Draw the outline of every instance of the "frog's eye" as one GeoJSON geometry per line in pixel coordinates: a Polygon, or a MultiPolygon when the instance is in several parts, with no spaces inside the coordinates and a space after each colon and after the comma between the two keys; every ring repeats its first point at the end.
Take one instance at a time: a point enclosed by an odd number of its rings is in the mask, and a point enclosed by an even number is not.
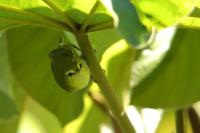
{"type": "Polygon", "coordinates": [[[70,77],[76,74],[76,71],[72,70],[68,70],[70,71],[66,72],[65,76],[68,77],[66,76],[70,76],[70,77]]]}

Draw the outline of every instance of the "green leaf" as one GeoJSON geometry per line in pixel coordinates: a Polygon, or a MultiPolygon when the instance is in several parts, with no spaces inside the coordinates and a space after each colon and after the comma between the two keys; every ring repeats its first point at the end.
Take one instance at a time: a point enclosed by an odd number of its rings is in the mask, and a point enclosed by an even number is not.
{"type": "MultiPolygon", "coordinates": [[[[70,130],[70,133],[88,133],[92,132],[96,133],[100,133],[101,125],[104,124],[109,121],[109,118],[98,105],[94,104],[91,98],[86,95],[85,96],[85,104],[84,109],[82,113],[79,118],[69,123],[64,129],[65,133],[68,133],[70,130]]],[[[93,87],[95,87],[94,85],[93,87]]]]}
{"type": "MultiPolygon", "coordinates": [[[[175,114],[175,110],[164,110],[164,113],[163,111],[162,117],[158,126],[156,130],[156,133],[171,133],[176,131],[176,123],[175,114]]],[[[183,114],[184,128],[184,132],[188,133],[192,133],[192,131],[188,116],[187,115],[186,110],[184,110],[183,114]]]]}
{"type": "Polygon", "coordinates": [[[168,111],[164,111],[162,115],[161,119],[158,126],[156,130],[156,133],[170,133],[175,132],[175,128],[176,130],[175,125],[176,127],[175,122],[175,117],[174,110],[166,110],[168,111]]]}
{"type": "Polygon", "coordinates": [[[56,115],[60,121],[64,124],[70,121],[79,115],[82,109],[83,105],[82,97],[83,95],[83,91],[78,92],[74,93],[70,93],[63,90],[57,85],[53,77],[51,69],[50,60],[48,56],[50,51],[58,46],[59,39],[62,34],[62,32],[47,29],[31,27],[22,27],[7,31],[5,34],[7,38],[7,42],[9,55],[9,59],[12,71],[16,79],[24,88],[30,95],[45,107],[56,115]]]}
{"type": "Polygon", "coordinates": [[[18,115],[18,109],[16,105],[16,102],[13,95],[12,84],[12,79],[10,73],[10,71],[8,63],[8,57],[6,49],[6,47],[3,43],[3,39],[0,33],[0,54],[1,52],[0,59],[0,93],[0,119],[8,119],[13,117],[17,115],[18,115]]]}
{"type": "MultiPolygon", "coordinates": [[[[89,13],[95,4],[97,0],[87,0],[87,2],[86,2],[82,0],[69,0],[68,4],[69,2],[68,9],[65,4],[61,4],[60,2],[59,6],[61,6],[63,10],[67,12],[68,16],[70,16],[76,23],[81,24],[82,24],[87,17],[89,13]]],[[[92,17],[89,23],[89,25],[94,25],[103,22],[112,21],[112,19],[109,13],[106,9],[102,4],[99,4],[97,9],[96,9],[95,13],[92,17]]],[[[65,2],[64,0],[63,2],[65,2]]]]}
{"type": "Polygon", "coordinates": [[[11,119],[4,121],[6,120],[0,120],[0,131],[3,133],[16,133],[18,128],[19,118],[20,117],[15,117],[11,119]]]}
{"type": "Polygon", "coordinates": [[[121,40],[119,41],[107,49],[104,54],[102,59],[101,64],[102,68],[104,69],[110,83],[117,93],[118,96],[123,103],[127,100],[127,95],[130,89],[130,83],[129,83],[131,75],[131,68],[133,60],[134,60],[135,52],[133,48],[127,45],[127,43],[123,40],[121,40]]]}
{"type": "MultiPolygon", "coordinates": [[[[69,26],[71,25],[66,20],[67,17],[71,22],[71,19],[77,23],[82,24],[87,16],[94,5],[96,1],[97,0],[90,0],[86,2],[85,2],[81,0],[68,0],[67,2],[63,0],[58,0],[50,1],[51,5],[47,2],[50,0],[37,0],[33,1],[21,0],[10,1],[4,0],[0,0],[0,21],[1,19],[0,27],[8,28],[3,25],[7,25],[7,23],[10,23],[16,25],[31,25],[44,27],[53,28],[61,30],[70,30],[69,26]],[[66,22],[68,26],[65,24],[66,22]]],[[[92,25],[108,21],[111,21],[112,19],[106,9],[101,5],[97,8],[96,12],[92,17],[88,25],[92,25]]]]}
{"type": "Polygon", "coordinates": [[[146,42],[149,38],[149,34],[147,30],[142,24],[137,13],[136,8],[130,1],[123,1],[123,2],[119,0],[101,0],[105,7],[111,12],[115,22],[115,25],[120,34],[130,43],[134,46],[138,46],[140,44],[146,43],[146,42]]]}
{"type": "Polygon", "coordinates": [[[18,113],[18,111],[15,104],[12,100],[11,98],[10,98],[4,93],[0,91],[0,119],[7,119],[11,117],[16,116],[18,113]]]}
{"type": "Polygon", "coordinates": [[[158,32],[153,43],[147,48],[138,53],[138,57],[136,58],[135,59],[133,63],[131,81],[131,86],[133,86],[133,87],[139,84],[152,70],[156,68],[157,65],[161,62],[167,51],[168,51],[174,36],[175,32],[176,29],[174,27],[170,27],[168,28],[167,28],[158,32]]]}
{"type": "Polygon", "coordinates": [[[191,16],[184,18],[186,19],[183,19],[179,26],[182,27],[191,28],[195,29],[199,29],[200,25],[200,11],[199,7],[195,7],[193,11],[190,15],[191,16]]]}
{"type": "Polygon", "coordinates": [[[108,29],[110,30],[106,30],[94,32],[89,33],[90,40],[96,51],[96,55],[98,59],[102,59],[101,58],[103,54],[107,48],[115,43],[120,40],[121,40],[121,37],[115,29],[108,29]],[[111,35],[113,36],[110,36],[111,35]]]}
{"type": "MultiPolygon", "coordinates": [[[[100,59],[101,61],[102,56],[107,48],[112,45],[118,41],[122,39],[122,38],[115,29],[107,29],[109,30],[105,30],[93,32],[88,33],[91,43],[96,53],[96,55],[99,61],[100,59]],[[108,37],[109,35],[109,39],[108,37]],[[111,35],[113,36],[110,36],[111,35]]],[[[64,42],[69,43],[71,43],[77,46],[78,46],[75,36],[72,33],[68,32],[64,32],[64,37],[63,35],[64,41],[64,42]]]]}
{"type": "Polygon", "coordinates": [[[1,24],[0,27],[2,27],[1,25],[5,25],[9,23],[13,24],[14,25],[34,25],[38,26],[54,28],[61,29],[69,29],[68,27],[64,26],[62,19],[53,11],[49,9],[47,5],[43,2],[39,0],[33,1],[20,0],[12,1],[0,0],[0,16],[1,24]]]}
{"type": "MultiPolygon", "coordinates": [[[[200,100],[199,91],[200,84],[199,79],[200,79],[199,75],[200,75],[199,69],[200,65],[199,55],[199,51],[198,51],[200,47],[198,39],[199,39],[200,31],[196,30],[178,29],[174,38],[170,49],[162,61],[156,69],[155,69],[137,85],[134,88],[132,96],[132,103],[140,106],[144,106],[158,108],[162,107],[164,108],[175,107],[179,107],[189,105],[199,100],[200,100]]],[[[141,70],[141,74],[144,70],[141,70]]]]}
{"type": "Polygon", "coordinates": [[[169,26],[174,24],[178,22],[184,17],[188,15],[192,10],[193,9],[195,0],[150,0],[152,1],[146,0],[131,0],[133,1],[137,1],[137,5],[138,5],[143,15],[144,15],[142,19],[143,19],[143,22],[147,25],[151,25],[152,21],[152,20],[156,20],[161,26],[169,26]]]}
{"type": "Polygon", "coordinates": [[[20,122],[18,128],[18,132],[21,133],[27,133],[25,132],[34,133],[60,133],[62,132],[62,128],[61,125],[54,115],[44,108],[38,103],[29,97],[28,97],[26,102],[26,106],[24,106],[24,110],[22,114],[21,113],[20,122]]]}

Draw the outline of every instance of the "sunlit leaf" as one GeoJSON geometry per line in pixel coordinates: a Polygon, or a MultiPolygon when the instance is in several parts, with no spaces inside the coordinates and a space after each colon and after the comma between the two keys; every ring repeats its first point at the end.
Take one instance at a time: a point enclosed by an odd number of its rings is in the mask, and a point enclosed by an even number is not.
{"type": "Polygon", "coordinates": [[[131,68],[133,60],[134,60],[135,52],[133,48],[127,45],[127,44],[124,40],[120,40],[106,50],[104,54],[101,62],[102,66],[105,71],[105,74],[107,74],[108,79],[114,89],[119,97],[122,102],[123,100],[123,104],[127,99],[127,96],[130,89],[130,83],[129,83],[131,75],[131,68]]]}
{"type": "Polygon", "coordinates": [[[106,30],[95,32],[93,32],[89,33],[90,40],[93,46],[94,46],[94,50],[96,51],[96,55],[98,59],[102,59],[101,58],[106,49],[118,41],[121,40],[121,37],[115,29],[109,29],[111,30],[106,30]]]}
{"type": "MultiPolygon", "coordinates": [[[[159,25],[160,23],[160,26],[169,26],[174,24],[178,22],[184,17],[188,15],[192,10],[194,8],[195,0],[150,0],[152,1],[146,0],[136,0],[137,1],[137,5],[139,6],[141,11],[144,16],[143,17],[143,22],[147,25],[152,25],[152,20],[154,21],[156,20],[159,25]]],[[[135,0],[131,0],[134,1],[136,1],[135,0]]],[[[154,22],[153,24],[155,24],[154,22]]]]}
{"type": "Polygon", "coordinates": [[[13,94],[12,87],[12,79],[10,73],[10,71],[8,63],[8,55],[6,50],[6,46],[3,43],[3,38],[0,34],[0,54],[1,52],[0,59],[0,93],[0,119],[9,119],[13,117],[18,115],[18,111],[19,111],[16,105],[16,103],[12,94],[13,94]]]}
{"type": "Polygon", "coordinates": [[[168,133],[175,132],[176,128],[174,127],[176,126],[175,123],[175,115],[173,110],[169,111],[165,111],[162,116],[161,120],[157,128],[156,133],[168,133]]]}
{"type": "Polygon", "coordinates": [[[111,0],[101,0],[102,2],[105,6],[111,12],[115,22],[115,25],[120,34],[129,42],[134,46],[137,46],[141,44],[146,43],[149,38],[149,34],[150,35],[147,30],[142,24],[137,13],[136,8],[130,1],[111,0]]]}
{"type": "Polygon", "coordinates": [[[61,129],[61,125],[54,115],[44,108],[39,104],[35,101],[29,97],[28,97],[26,101],[26,105],[22,114],[21,113],[20,122],[18,128],[18,132],[21,133],[27,133],[25,132],[34,133],[61,133],[62,127],[61,129]]]}
{"type": "Polygon", "coordinates": [[[173,107],[179,107],[189,105],[199,100],[200,99],[199,92],[200,83],[199,81],[200,77],[200,73],[199,69],[200,65],[199,54],[199,43],[198,39],[200,34],[199,30],[178,29],[175,35],[170,48],[166,55],[162,61],[156,69],[155,69],[145,78],[137,85],[134,88],[132,96],[132,103],[140,106],[157,107],[162,107],[166,108],[173,107]]]}
{"type": "Polygon", "coordinates": [[[61,32],[38,28],[30,27],[23,27],[21,28],[13,29],[6,32],[7,41],[9,56],[10,64],[14,75],[16,79],[24,88],[30,95],[45,107],[56,115],[63,124],[65,124],[79,115],[81,111],[83,106],[82,99],[83,91],[78,92],[74,93],[70,93],[63,90],[57,85],[53,77],[51,70],[50,60],[48,56],[50,51],[58,46],[59,39],[62,33],[61,32]]]}
{"type": "Polygon", "coordinates": [[[19,117],[15,117],[11,119],[4,121],[6,120],[0,120],[0,131],[3,133],[16,133],[17,131],[19,121],[19,117]]]}
{"type": "Polygon", "coordinates": [[[0,91],[0,119],[7,119],[11,117],[13,117],[13,116],[18,114],[18,112],[16,108],[15,104],[12,100],[11,98],[10,98],[5,94],[0,91]]]}
{"type": "MultiPolygon", "coordinates": [[[[0,21],[1,19],[0,27],[3,28],[8,28],[4,26],[8,24],[6,23],[10,23],[14,25],[33,25],[45,27],[54,28],[61,30],[69,30],[69,27],[66,27],[65,22],[65,17],[68,16],[77,23],[79,24],[83,23],[83,22],[96,2],[96,0],[90,0],[86,2],[85,2],[81,0],[68,0],[67,2],[63,0],[55,0],[51,1],[53,5],[49,5],[49,3],[44,0],[26,1],[28,0],[17,0],[13,1],[9,0],[0,0],[0,21]]],[[[111,21],[112,19],[106,9],[100,4],[96,11],[96,13],[94,14],[89,22],[89,25],[93,25],[99,23],[107,21],[111,21]]]]}
{"type": "Polygon", "coordinates": [[[82,113],[78,119],[76,119],[68,124],[64,129],[65,133],[68,133],[70,130],[70,133],[87,133],[89,132],[100,133],[101,125],[106,123],[109,119],[108,115],[107,117],[106,115],[101,108],[94,104],[90,97],[86,96],[84,97],[85,104],[84,109],[82,113]]]}
{"type": "Polygon", "coordinates": [[[195,8],[192,13],[191,13],[189,17],[184,18],[179,25],[181,27],[186,27],[184,28],[188,27],[187,28],[199,29],[200,27],[200,11],[199,7],[195,7],[195,8]]]}

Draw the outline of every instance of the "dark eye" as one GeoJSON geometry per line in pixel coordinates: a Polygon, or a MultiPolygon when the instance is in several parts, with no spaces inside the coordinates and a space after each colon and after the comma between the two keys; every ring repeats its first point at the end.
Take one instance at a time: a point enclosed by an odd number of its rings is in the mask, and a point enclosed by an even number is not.
{"type": "Polygon", "coordinates": [[[71,77],[72,76],[75,74],[70,72],[67,74],[67,75],[71,77]]]}
{"type": "Polygon", "coordinates": [[[72,76],[76,74],[77,73],[73,70],[71,70],[65,73],[67,74],[65,75],[66,77],[69,76],[71,77],[72,76]]]}

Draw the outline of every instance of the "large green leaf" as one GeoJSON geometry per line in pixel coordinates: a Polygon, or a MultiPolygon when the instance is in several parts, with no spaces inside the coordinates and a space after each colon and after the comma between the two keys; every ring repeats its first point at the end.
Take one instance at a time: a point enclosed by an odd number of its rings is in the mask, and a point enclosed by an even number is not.
{"type": "Polygon", "coordinates": [[[200,5],[200,3],[199,1],[196,8],[195,6],[195,8],[192,13],[191,13],[189,17],[187,17],[184,19],[183,20],[180,24],[179,26],[182,27],[192,28],[195,29],[199,29],[200,25],[200,7],[199,9],[200,5]]]}
{"type": "MultiPolygon", "coordinates": [[[[115,43],[121,39],[122,39],[122,38],[115,29],[110,29],[106,30],[98,31],[95,32],[91,32],[88,34],[92,45],[96,53],[97,58],[100,60],[102,56],[107,48],[115,43]],[[108,37],[109,35],[109,39],[108,37]],[[110,36],[111,35],[113,36],[110,36]]],[[[72,33],[68,32],[64,32],[64,41],[67,43],[71,43],[78,46],[75,36],[72,33]]]]}
{"type": "Polygon", "coordinates": [[[78,92],[74,93],[70,93],[63,90],[57,85],[52,75],[50,61],[48,55],[50,51],[58,46],[59,39],[62,34],[61,32],[46,29],[31,27],[22,27],[6,31],[5,35],[7,38],[7,42],[9,55],[9,59],[12,71],[16,79],[24,88],[31,96],[56,115],[63,124],[73,119],[79,115],[82,109],[83,105],[82,97],[83,91],[78,92]]]}
{"type": "MultiPolygon", "coordinates": [[[[63,1],[63,2],[58,5],[63,7],[61,8],[66,11],[68,15],[69,16],[76,22],[79,24],[82,24],[89,13],[95,4],[98,0],[87,0],[87,2],[86,2],[82,0],[70,0],[69,2],[63,1]],[[68,4],[68,8],[66,8],[66,6],[70,1],[70,4],[68,4]],[[61,4],[64,2],[65,4],[61,4]]],[[[110,21],[112,20],[112,18],[109,13],[104,6],[100,3],[99,4],[95,12],[91,18],[89,24],[90,25],[94,25],[98,23],[110,21]]]]}
{"type": "MultiPolygon", "coordinates": [[[[178,29],[174,38],[170,49],[166,55],[163,60],[156,69],[155,69],[137,85],[134,88],[132,96],[132,103],[140,106],[155,107],[155,108],[162,107],[167,108],[180,106],[178,107],[189,105],[196,101],[200,100],[200,95],[199,97],[200,89],[200,81],[199,83],[200,77],[200,73],[199,68],[200,66],[199,53],[200,44],[199,46],[199,39],[200,31],[196,30],[178,29]]],[[[142,70],[141,73],[145,71],[142,70]]]]}
{"type": "Polygon", "coordinates": [[[140,9],[143,15],[142,19],[145,24],[148,25],[154,26],[155,23],[152,23],[155,19],[157,23],[157,26],[167,26],[172,25],[180,21],[180,20],[191,12],[194,6],[195,0],[150,0],[152,1],[146,0],[131,0],[134,1],[138,1],[136,2],[140,9]]]}
{"type": "Polygon", "coordinates": [[[1,0],[0,3],[0,15],[1,25],[5,25],[9,23],[10,23],[13,25],[26,25],[28,24],[33,25],[37,25],[41,26],[50,27],[55,28],[53,27],[59,28],[63,28],[62,23],[62,17],[60,17],[54,12],[48,8],[48,7],[43,1],[37,0],[33,2],[34,1],[18,0],[14,1],[8,0],[1,0]]]}
{"type": "Polygon", "coordinates": [[[12,118],[14,116],[18,115],[18,109],[14,100],[13,92],[12,88],[13,84],[12,83],[12,79],[10,73],[10,71],[8,63],[8,55],[6,49],[6,47],[3,41],[3,39],[0,33],[0,54],[1,52],[0,59],[0,93],[0,119],[5,119],[12,118]]]}
{"type": "Polygon", "coordinates": [[[130,1],[126,0],[127,1],[115,0],[101,0],[102,2],[108,10],[110,10],[115,21],[115,25],[117,28],[120,34],[129,42],[135,46],[137,46],[144,43],[149,39],[149,35],[147,30],[142,24],[137,13],[136,8],[130,1]]]}
{"type": "MultiPolygon", "coordinates": [[[[16,25],[34,25],[53,28],[64,30],[68,29],[64,23],[69,23],[65,21],[65,17],[68,16],[78,24],[82,24],[85,19],[94,5],[96,1],[97,0],[90,0],[86,2],[85,2],[81,0],[67,0],[69,1],[61,0],[37,0],[33,1],[21,0],[14,0],[16,1],[8,0],[0,0],[0,21],[1,19],[0,27],[3,28],[8,28],[7,23],[10,23],[16,25]]],[[[100,4],[97,9],[96,12],[91,18],[88,24],[88,25],[92,25],[103,22],[112,20],[112,19],[106,9],[100,4]]]]}
{"type": "Polygon", "coordinates": [[[161,119],[158,126],[156,130],[156,133],[170,133],[175,132],[176,128],[174,127],[176,127],[175,122],[175,115],[174,110],[168,110],[164,112],[163,113],[161,119]]]}
{"type": "MultiPolygon", "coordinates": [[[[85,104],[84,109],[82,113],[79,118],[75,120],[70,123],[64,128],[65,132],[66,133],[70,132],[71,133],[88,133],[92,132],[96,133],[100,133],[101,126],[102,124],[106,124],[109,120],[109,118],[105,113],[98,105],[93,103],[92,99],[87,95],[85,95],[85,104]]],[[[95,85],[91,87],[93,88],[93,90],[95,86],[96,87],[95,85]]]]}
{"type": "Polygon", "coordinates": [[[92,44],[93,45],[96,52],[96,55],[98,59],[102,59],[101,58],[107,48],[115,43],[120,40],[121,40],[121,37],[115,29],[108,29],[110,30],[106,30],[94,32],[89,33],[90,40],[92,44]],[[113,36],[110,36],[111,35],[113,36]]]}
{"type": "Polygon", "coordinates": [[[161,62],[164,56],[169,49],[169,48],[173,39],[174,34],[176,30],[174,27],[170,27],[168,28],[167,28],[158,32],[153,43],[147,48],[138,53],[138,55],[135,59],[133,63],[132,71],[131,86],[133,86],[133,87],[140,83],[156,66],[161,62]]]}
{"type": "Polygon", "coordinates": [[[105,71],[106,76],[107,74],[108,79],[112,86],[115,90],[116,91],[118,96],[123,103],[126,101],[127,103],[127,95],[129,95],[130,85],[129,80],[130,82],[131,72],[131,68],[133,59],[134,61],[135,52],[133,48],[127,45],[128,44],[124,41],[126,40],[121,40],[119,41],[107,49],[104,54],[102,59],[101,64],[102,67],[105,71]]]}
{"type": "Polygon", "coordinates": [[[16,133],[17,131],[19,121],[19,117],[15,117],[11,119],[4,121],[6,120],[0,120],[0,131],[3,133],[16,133]]]}
{"type": "Polygon", "coordinates": [[[26,132],[33,133],[61,133],[62,128],[60,122],[56,119],[55,115],[54,115],[44,108],[39,104],[35,101],[29,97],[28,96],[26,103],[25,107],[24,105],[24,110],[20,118],[20,122],[18,128],[18,132],[21,133],[28,133],[26,132]]]}
{"type": "Polygon", "coordinates": [[[18,114],[18,112],[15,104],[12,100],[12,99],[8,97],[9,96],[4,93],[0,91],[0,119],[7,119],[14,116],[18,114]]]}

